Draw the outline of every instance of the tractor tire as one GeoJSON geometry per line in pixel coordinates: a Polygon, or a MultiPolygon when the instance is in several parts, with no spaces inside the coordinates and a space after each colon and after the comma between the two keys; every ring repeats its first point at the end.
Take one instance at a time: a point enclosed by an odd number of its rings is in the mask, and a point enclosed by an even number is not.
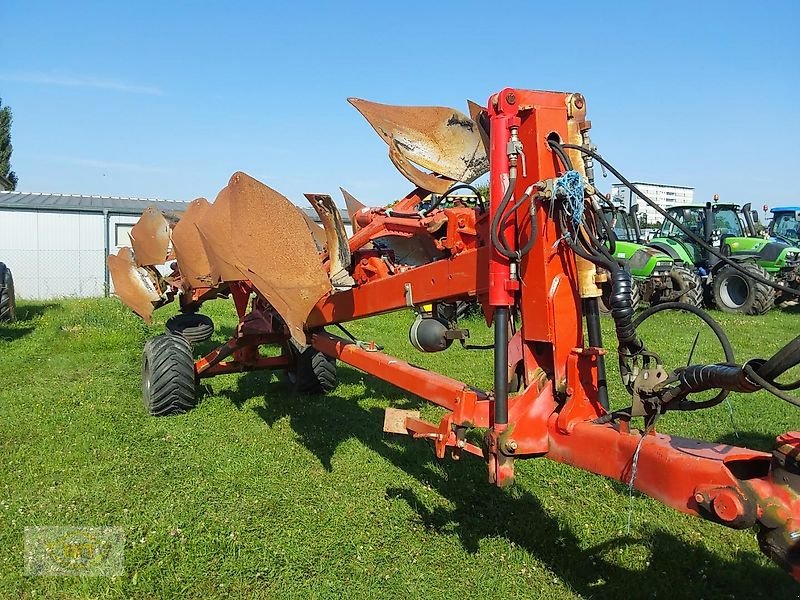
{"type": "MultiPolygon", "coordinates": [[[[714,302],[721,311],[729,313],[752,315],[760,315],[766,313],[774,306],[775,296],[774,288],[750,278],[728,265],[722,268],[713,277],[712,291],[714,302]]],[[[743,262],[738,265],[745,271],[769,279],[769,274],[760,266],[751,262],[743,262]]]]}
{"type": "Polygon", "coordinates": [[[295,367],[287,372],[287,379],[291,387],[298,393],[304,395],[316,395],[328,393],[337,387],[338,383],[336,360],[325,355],[312,347],[301,349],[293,342],[290,342],[294,356],[295,367]]]}
{"type": "Polygon", "coordinates": [[[13,279],[11,271],[4,263],[0,263],[0,322],[12,322],[16,320],[16,303],[13,279]]]}
{"type": "Polygon", "coordinates": [[[142,358],[142,381],[144,406],[150,415],[157,416],[165,416],[187,412],[197,405],[196,385],[197,381],[190,342],[184,336],[165,333],[148,340],[144,348],[142,358]]]}
{"type": "Polygon", "coordinates": [[[686,292],[679,297],[678,301],[698,308],[703,307],[704,295],[703,283],[697,272],[693,269],[681,266],[674,266],[670,273],[670,277],[672,281],[673,291],[686,292]]]}
{"type": "MultiPolygon", "coordinates": [[[[607,316],[611,314],[610,300],[611,292],[611,287],[609,282],[602,285],[602,295],[598,299],[598,303],[599,313],[603,316],[607,316]]],[[[642,295],[640,287],[634,278],[632,289],[632,306],[634,311],[638,310],[642,301],[642,295]]]]}
{"type": "Polygon", "coordinates": [[[214,332],[214,323],[208,316],[197,313],[180,313],[169,318],[165,325],[166,329],[172,334],[181,335],[193,344],[203,342],[211,338],[214,332]]]}

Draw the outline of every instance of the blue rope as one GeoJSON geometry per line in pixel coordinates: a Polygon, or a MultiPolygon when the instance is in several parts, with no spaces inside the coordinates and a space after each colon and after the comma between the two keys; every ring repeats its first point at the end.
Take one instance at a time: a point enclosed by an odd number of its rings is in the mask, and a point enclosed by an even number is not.
{"type": "Polygon", "coordinates": [[[564,202],[567,208],[574,226],[577,228],[583,220],[584,200],[584,190],[583,179],[577,171],[571,170],[566,172],[561,176],[556,179],[554,187],[555,196],[564,196],[564,202]]]}

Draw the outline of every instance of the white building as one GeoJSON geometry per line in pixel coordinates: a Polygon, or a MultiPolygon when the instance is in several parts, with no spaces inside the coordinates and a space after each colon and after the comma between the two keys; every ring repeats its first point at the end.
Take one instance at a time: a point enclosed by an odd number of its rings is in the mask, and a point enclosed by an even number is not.
{"type": "Polygon", "coordinates": [[[64,297],[83,297],[102,296],[110,291],[110,278],[105,257],[130,244],[128,233],[146,207],[153,205],[165,212],[183,212],[187,203],[129,198],[16,192],[0,192],[0,259],[12,270],[17,298],[27,299],[50,299],[64,297]]]}
{"type": "MultiPolygon", "coordinates": [[[[41,300],[68,297],[91,297],[107,295],[112,289],[106,258],[124,246],[130,246],[129,232],[146,207],[154,205],[163,212],[180,214],[187,207],[185,202],[165,201],[148,199],[0,191],[0,262],[4,262],[13,272],[16,298],[41,300]]],[[[320,222],[314,209],[307,207],[306,212],[313,220],[320,222]]],[[[348,233],[352,233],[346,211],[341,210],[348,233]]]]}
{"type": "MultiPolygon", "coordinates": [[[[682,204],[691,204],[694,200],[694,188],[690,187],[640,182],[632,182],[639,190],[663,209],[682,204]]],[[[612,184],[611,197],[612,201],[620,201],[628,210],[632,204],[639,204],[639,214],[646,215],[648,224],[653,225],[660,223],[663,219],[658,212],[635,194],[624,184],[612,184]]]]}

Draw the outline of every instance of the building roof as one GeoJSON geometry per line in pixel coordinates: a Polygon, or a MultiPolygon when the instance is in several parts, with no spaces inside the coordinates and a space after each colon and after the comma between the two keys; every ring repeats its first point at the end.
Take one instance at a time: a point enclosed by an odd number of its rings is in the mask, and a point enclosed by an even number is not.
{"type": "MultiPolygon", "coordinates": [[[[695,189],[694,187],[666,184],[647,182],[633,181],[632,184],[636,186],[648,186],[661,187],[683,189],[691,190],[695,189]]],[[[616,183],[611,185],[614,187],[623,187],[627,188],[628,186],[622,183],[616,183]]]]}
{"type": "MultiPolygon", "coordinates": [[[[41,193],[32,192],[0,191],[0,209],[33,210],[79,212],[89,212],[119,214],[140,215],[147,207],[154,205],[163,212],[183,212],[188,206],[188,202],[140,198],[41,193]]],[[[314,221],[319,222],[319,218],[314,208],[301,209],[314,221]]],[[[347,211],[341,211],[343,221],[346,225],[351,223],[347,211]]]]}
{"type": "Polygon", "coordinates": [[[29,210],[96,212],[101,213],[105,211],[118,214],[140,214],[149,206],[154,205],[161,211],[183,212],[187,206],[186,202],[139,198],[41,193],[31,193],[11,191],[0,191],[0,208],[8,209],[29,210]]]}

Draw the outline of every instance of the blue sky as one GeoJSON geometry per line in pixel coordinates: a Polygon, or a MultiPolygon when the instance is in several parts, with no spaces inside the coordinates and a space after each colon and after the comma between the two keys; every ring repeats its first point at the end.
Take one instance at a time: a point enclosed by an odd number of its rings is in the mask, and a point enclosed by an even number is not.
{"type": "Polygon", "coordinates": [[[587,97],[594,141],[606,157],[631,179],[694,186],[699,200],[719,193],[722,199],[774,205],[800,203],[796,176],[800,135],[798,51],[800,2],[489,2],[359,3],[337,2],[50,2],[3,0],[4,27],[0,42],[0,98],[14,110],[12,163],[22,190],[184,199],[215,196],[235,170],[246,171],[303,205],[302,192],[327,192],[337,197],[341,185],[368,204],[383,204],[404,195],[411,186],[388,161],[386,147],[345,98],[356,96],[387,103],[446,105],[465,111],[467,97],[482,102],[503,87],[580,91],[587,97]]]}

